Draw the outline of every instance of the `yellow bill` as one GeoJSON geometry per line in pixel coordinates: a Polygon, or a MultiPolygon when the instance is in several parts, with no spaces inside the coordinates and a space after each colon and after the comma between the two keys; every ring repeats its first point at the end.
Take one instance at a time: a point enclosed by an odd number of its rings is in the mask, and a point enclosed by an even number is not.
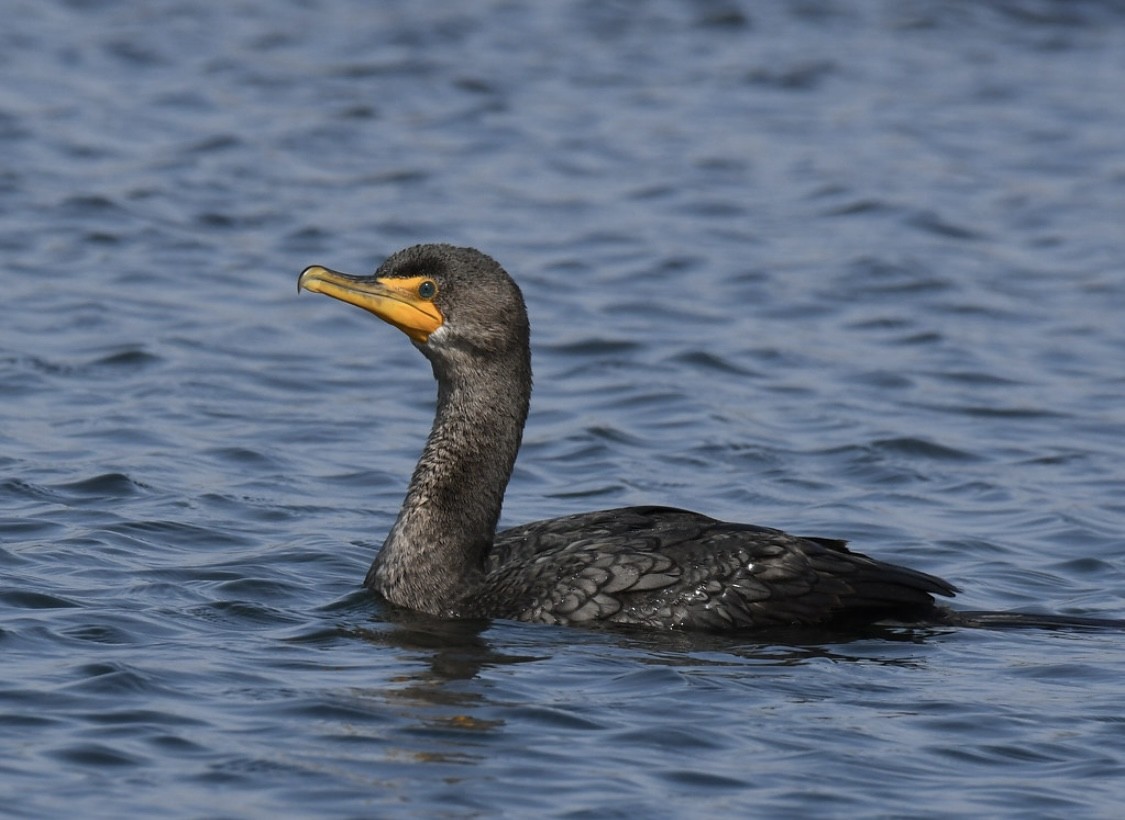
{"type": "Polygon", "coordinates": [[[442,326],[445,318],[433,300],[437,287],[428,276],[402,278],[384,277],[358,277],[338,272],[316,265],[306,268],[300,275],[297,288],[327,295],[366,310],[402,331],[418,344],[425,344],[432,333],[442,326]]]}

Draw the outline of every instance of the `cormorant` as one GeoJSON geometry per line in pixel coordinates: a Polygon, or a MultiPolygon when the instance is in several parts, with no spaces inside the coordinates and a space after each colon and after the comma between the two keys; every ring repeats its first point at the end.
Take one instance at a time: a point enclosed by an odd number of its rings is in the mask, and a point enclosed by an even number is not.
{"type": "Polygon", "coordinates": [[[1091,618],[1000,612],[956,612],[936,603],[934,596],[954,596],[956,587],[943,579],[850,551],[843,540],[794,536],[773,528],[721,521],[687,510],[658,506],[626,507],[543,520],[496,532],[503,498],[522,437],[532,385],[528,318],[520,289],[497,262],[478,250],[442,244],[410,246],[390,256],[371,277],[356,277],[311,265],[300,274],[298,286],[363,308],[404,332],[430,362],[438,385],[436,417],[397,518],[366,576],[365,585],[394,605],[447,618],[507,618],[540,623],[586,625],[605,622],[663,628],[733,631],[778,627],[852,627],[883,620],[969,626],[1122,627],[1125,622],[1091,618]]]}

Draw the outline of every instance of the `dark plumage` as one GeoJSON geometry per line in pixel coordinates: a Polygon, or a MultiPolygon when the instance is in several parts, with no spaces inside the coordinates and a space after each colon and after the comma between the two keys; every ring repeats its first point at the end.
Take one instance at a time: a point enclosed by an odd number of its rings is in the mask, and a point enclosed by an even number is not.
{"type": "Polygon", "coordinates": [[[504,493],[520,443],[531,390],[529,327],[521,290],[493,259],[473,249],[424,244],[393,254],[371,277],[350,277],[314,265],[303,272],[298,285],[363,307],[404,331],[431,362],[438,385],[437,415],[398,517],[366,577],[366,585],[394,604],[445,617],[501,617],[555,624],[623,623],[666,628],[728,630],[795,625],[852,625],[884,619],[931,619],[946,611],[935,605],[933,595],[953,596],[956,587],[938,578],[848,551],[843,541],[796,537],[774,529],[719,521],[696,513],[665,507],[635,507],[580,514],[536,522],[495,533],[504,493]]]}
{"type": "Polygon", "coordinates": [[[776,529],[724,522],[684,510],[661,507],[633,507],[581,514],[529,524],[498,533],[474,601],[480,613],[548,623],[587,623],[597,621],[718,631],[796,625],[855,625],[887,618],[913,621],[933,615],[934,595],[953,595],[956,588],[940,579],[850,552],[840,540],[795,537],[776,529]]]}

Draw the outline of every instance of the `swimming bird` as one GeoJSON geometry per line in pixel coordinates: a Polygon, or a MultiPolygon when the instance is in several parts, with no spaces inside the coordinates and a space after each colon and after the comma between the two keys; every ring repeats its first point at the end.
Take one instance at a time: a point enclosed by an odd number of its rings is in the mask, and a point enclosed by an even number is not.
{"type": "Polygon", "coordinates": [[[720,631],[796,626],[853,626],[881,620],[940,621],[947,611],[933,596],[954,596],[957,588],[938,577],[853,553],[842,540],[791,535],[774,528],[721,521],[695,512],[664,506],[638,506],[575,514],[496,531],[502,504],[522,437],[532,386],[529,321],[520,288],[497,262],[477,249],[426,243],[391,255],[371,276],[351,276],[314,264],[300,274],[297,288],[327,295],[366,310],[403,332],[431,364],[437,384],[436,416],[399,513],[366,577],[365,585],[393,605],[448,618],[504,618],[552,624],[589,625],[606,622],[647,627],[720,631]]]}

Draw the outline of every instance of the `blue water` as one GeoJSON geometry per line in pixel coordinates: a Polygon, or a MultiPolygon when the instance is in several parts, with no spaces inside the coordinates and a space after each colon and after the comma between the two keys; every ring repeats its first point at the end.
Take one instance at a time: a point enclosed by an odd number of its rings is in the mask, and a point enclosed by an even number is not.
{"type": "Polygon", "coordinates": [[[629,503],[672,503],[727,518],[852,539],[856,549],[949,578],[965,590],[957,605],[1125,618],[1125,9],[1112,2],[875,2],[399,2],[243,0],[226,4],[6,0],[0,53],[0,812],[20,817],[535,816],[580,817],[828,816],[1117,817],[1125,797],[1125,634],[901,628],[790,641],[573,630],[510,623],[450,624],[391,615],[358,586],[392,519],[433,412],[430,369],[399,333],[354,309],[294,290],[297,272],[312,262],[362,273],[397,248],[423,240],[473,244],[498,258],[524,286],[533,323],[536,387],[524,448],[507,498],[504,524],[629,503]]]}

